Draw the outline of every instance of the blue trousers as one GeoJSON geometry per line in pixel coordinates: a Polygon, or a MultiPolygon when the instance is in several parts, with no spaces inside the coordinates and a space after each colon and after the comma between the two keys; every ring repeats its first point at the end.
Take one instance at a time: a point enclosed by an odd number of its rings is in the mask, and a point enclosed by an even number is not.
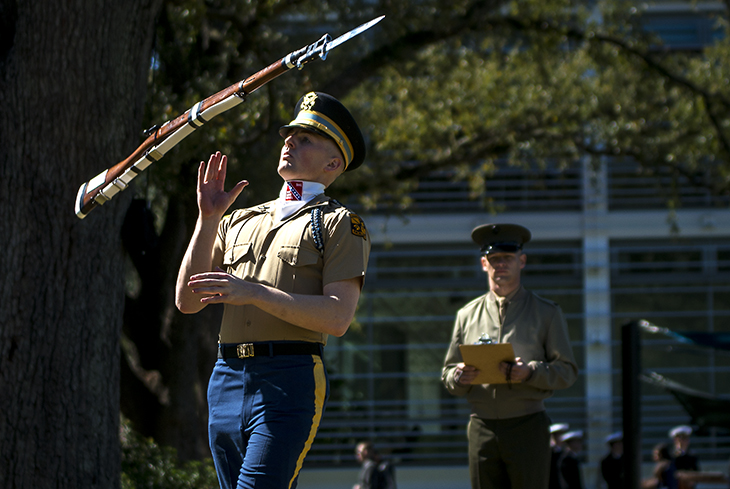
{"type": "Polygon", "coordinates": [[[321,357],[316,355],[281,355],[271,357],[265,356],[240,359],[234,358],[218,359],[210,379],[208,390],[209,420],[209,442],[221,489],[274,489],[295,488],[299,471],[315,437],[329,392],[327,375],[321,357]]]}

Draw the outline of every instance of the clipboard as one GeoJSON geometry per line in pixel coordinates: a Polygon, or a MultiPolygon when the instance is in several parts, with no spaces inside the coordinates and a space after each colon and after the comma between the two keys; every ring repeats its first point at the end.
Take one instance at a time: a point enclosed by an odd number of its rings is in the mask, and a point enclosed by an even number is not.
{"type": "MultiPolygon", "coordinates": [[[[504,375],[499,369],[499,365],[502,361],[515,362],[515,356],[513,347],[511,343],[490,343],[492,344],[459,345],[460,352],[464,363],[475,367],[480,371],[477,377],[472,381],[471,385],[482,384],[504,384],[508,383],[504,375]]],[[[512,381],[512,383],[518,383],[521,381],[512,381]]]]}

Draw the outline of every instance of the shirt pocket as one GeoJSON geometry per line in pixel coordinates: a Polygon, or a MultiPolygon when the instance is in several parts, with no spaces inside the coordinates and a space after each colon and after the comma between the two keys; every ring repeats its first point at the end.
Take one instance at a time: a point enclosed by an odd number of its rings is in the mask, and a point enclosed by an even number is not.
{"type": "Polygon", "coordinates": [[[301,267],[316,264],[319,258],[319,254],[296,245],[283,245],[280,249],[277,255],[281,261],[293,267],[301,267]]]}
{"type": "Polygon", "coordinates": [[[242,243],[240,244],[235,244],[226,250],[223,257],[223,265],[231,269],[236,269],[241,265],[253,261],[253,248],[252,243],[242,243]]]}

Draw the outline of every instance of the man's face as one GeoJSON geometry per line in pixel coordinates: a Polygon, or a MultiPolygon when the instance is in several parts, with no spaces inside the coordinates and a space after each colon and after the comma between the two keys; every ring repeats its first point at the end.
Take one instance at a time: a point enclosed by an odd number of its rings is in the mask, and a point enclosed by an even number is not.
{"type": "Polygon", "coordinates": [[[565,431],[557,431],[553,433],[552,432],[550,439],[550,446],[553,447],[557,446],[561,447],[565,444],[559,439],[567,432],[565,431]]]}
{"type": "Polygon", "coordinates": [[[324,168],[334,159],[338,158],[342,161],[341,151],[331,139],[311,131],[300,128],[293,128],[286,136],[281,150],[278,173],[285,180],[300,180],[313,181],[322,183],[324,168]]]}
{"type": "Polygon", "coordinates": [[[685,451],[688,449],[690,442],[690,437],[682,434],[675,436],[674,439],[675,447],[680,450],[685,451]]]}
{"type": "Polygon", "coordinates": [[[355,454],[357,461],[361,463],[366,459],[368,458],[369,453],[367,447],[367,446],[361,444],[356,446],[355,454]]]}
{"type": "Polygon", "coordinates": [[[623,442],[621,441],[615,441],[615,442],[611,444],[611,452],[615,455],[622,455],[623,453],[623,442]]]}
{"type": "Polygon", "coordinates": [[[579,438],[575,438],[568,441],[567,440],[567,445],[572,452],[576,453],[580,453],[583,449],[583,440],[579,438]]]}
{"type": "Polygon", "coordinates": [[[482,256],[482,265],[483,269],[488,275],[490,284],[509,289],[520,284],[520,273],[526,263],[526,256],[520,251],[514,253],[498,252],[482,256]]]}

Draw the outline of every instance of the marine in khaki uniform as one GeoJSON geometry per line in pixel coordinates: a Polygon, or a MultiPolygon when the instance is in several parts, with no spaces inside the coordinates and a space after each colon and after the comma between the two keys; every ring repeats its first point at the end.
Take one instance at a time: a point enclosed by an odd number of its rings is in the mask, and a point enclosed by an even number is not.
{"type": "Polygon", "coordinates": [[[298,101],[293,122],[279,130],[284,140],[277,170],[284,182],[278,199],[222,216],[249,182],[241,181],[227,193],[224,188],[228,158],[218,152],[200,165],[197,190],[199,213],[196,227],[179,272],[176,288],[176,304],[183,313],[195,313],[209,304],[224,303],[218,358],[208,386],[209,440],[220,485],[224,489],[240,488],[275,489],[295,487],[299,471],[315,436],[330,389],[321,355],[329,334],[343,336],[352,321],[364,279],[371,244],[367,231],[361,218],[323,193],[344,171],[351,171],[363,163],[365,152],[364,139],[352,115],[339,101],[326,94],[311,91],[298,101]]]}
{"type": "Polygon", "coordinates": [[[521,247],[531,239],[531,233],[524,227],[512,224],[486,224],[473,229],[471,237],[481,248],[481,264],[488,277],[490,291],[470,302],[457,312],[451,342],[444,361],[442,380],[449,392],[458,396],[466,396],[472,411],[468,427],[470,479],[473,489],[497,488],[528,489],[547,488],[550,474],[550,420],[545,412],[544,399],[551,396],[554,390],[570,387],[576,380],[578,371],[569,341],[565,319],[559,306],[521,287],[520,275],[527,262],[521,247]],[[479,342],[512,343],[517,362],[509,364],[502,362],[499,367],[508,383],[471,385],[478,372],[474,366],[464,364],[458,345],[479,342]]]}

